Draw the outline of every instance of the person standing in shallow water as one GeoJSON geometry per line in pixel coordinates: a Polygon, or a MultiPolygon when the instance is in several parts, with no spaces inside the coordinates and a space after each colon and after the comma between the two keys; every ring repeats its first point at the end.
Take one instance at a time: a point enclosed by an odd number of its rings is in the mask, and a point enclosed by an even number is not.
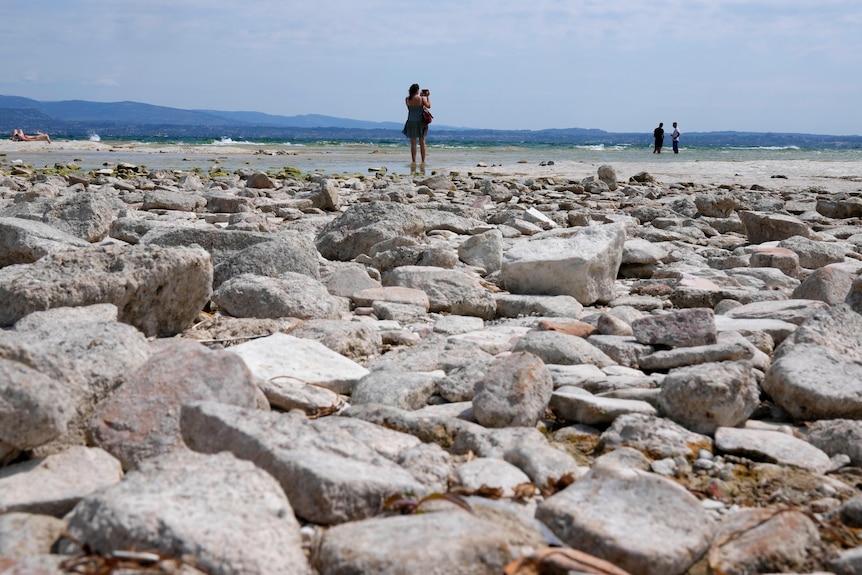
{"type": "Polygon", "coordinates": [[[671,135],[672,137],[672,146],[674,154],[679,154],[679,142],[680,132],[677,126],[677,122],[673,122],[672,127],[673,125],[673,130],[671,135]]]}
{"type": "Polygon", "coordinates": [[[661,153],[661,149],[663,145],[664,135],[663,123],[660,122],[658,126],[654,131],[654,148],[653,153],[661,153]]]}
{"type": "Polygon", "coordinates": [[[426,89],[420,93],[420,88],[418,84],[412,84],[409,89],[408,97],[405,98],[405,102],[408,109],[408,117],[403,129],[402,133],[410,139],[412,163],[415,165],[416,161],[417,147],[417,140],[419,145],[422,163],[424,166],[426,159],[426,144],[427,124],[423,123],[422,114],[424,108],[431,108],[430,97],[430,91],[426,89]]]}

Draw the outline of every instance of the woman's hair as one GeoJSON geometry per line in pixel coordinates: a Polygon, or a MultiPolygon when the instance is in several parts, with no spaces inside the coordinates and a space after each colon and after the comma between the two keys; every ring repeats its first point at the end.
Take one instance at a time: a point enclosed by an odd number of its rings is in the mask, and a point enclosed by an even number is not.
{"type": "Polygon", "coordinates": [[[409,97],[412,98],[416,96],[419,92],[420,88],[419,84],[414,83],[410,86],[409,91],[409,97]]]}

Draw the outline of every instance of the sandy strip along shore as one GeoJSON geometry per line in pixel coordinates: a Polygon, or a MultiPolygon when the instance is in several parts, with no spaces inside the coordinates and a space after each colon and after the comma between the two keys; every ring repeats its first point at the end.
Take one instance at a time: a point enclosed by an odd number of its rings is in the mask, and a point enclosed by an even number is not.
{"type": "MultiPolygon", "coordinates": [[[[667,184],[688,182],[710,186],[738,184],[745,187],[760,185],[773,190],[800,190],[816,186],[832,193],[862,192],[862,161],[772,160],[750,161],[679,161],[673,156],[666,162],[647,161],[641,162],[607,162],[615,168],[619,180],[623,181],[640,172],[648,172],[660,182],[667,184]]],[[[84,141],[24,142],[0,140],[0,168],[18,160],[37,166],[72,161],[75,154],[87,155],[89,162],[155,164],[157,158],[177,158],[183,169],[200,168],[207,171],[217,160],[228,169],[245,165],[266,171],[269,156],[258,153],[266,146],[224,146],[210,147],[173,145],[157,146],[135,143],[111,143],[84,141]]],[[[432,154],[426,170],[443,172],[456,171],[507,178],[548,177],[579,179],[594,175],[601,162],[555,161],[553,165],[542,166],[537,163],[514,163],[497,166],[480,166],[469,158],[450,164],[436,164],[432,154]]],[[[285,156],[287,166],[292,160],[303,161],[299,168],[310,172],[316,164],[363,163],[370,167],[389,164],[391,172],[408,173],[403,150],[387,150],[383,153],[307,148],[298,148],[285,156]]]]}

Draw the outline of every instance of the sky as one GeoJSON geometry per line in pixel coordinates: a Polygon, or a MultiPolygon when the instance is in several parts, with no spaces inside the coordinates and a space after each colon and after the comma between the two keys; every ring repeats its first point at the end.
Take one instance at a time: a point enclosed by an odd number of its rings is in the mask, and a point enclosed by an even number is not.
{"type": "Polygon", "coordinates": [[[596,128],[612,132],[650,132],[660,122],[678,121],[682,132],[737,131],[862,135],[862,3],[857,0],[195,0],[0,0],[0,94],[52,101],[77,99],[101,102],[132,101],[177,108],[261,112],[284,116],[316,114],[371,121],[405,121],[407,89],[414,82],[430,89],[435,125],[496,129],[596,128]]]}

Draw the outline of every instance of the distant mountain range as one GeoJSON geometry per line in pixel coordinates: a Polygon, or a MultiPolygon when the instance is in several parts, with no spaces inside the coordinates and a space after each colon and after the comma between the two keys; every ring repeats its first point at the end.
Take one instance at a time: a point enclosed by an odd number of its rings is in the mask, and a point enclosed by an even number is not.
{"type": "MultiPolygon", "coordinates": [[[[84,139],[96,132],[102,139],[141,139],[154,140],[224,138],[251,140],[279,139],[295,141],[318,141],[323,140],[375,142],[404,141],[400,131],[404,124],[396,122],[373,122],[313,114],[293,116],[281,116],[249,111],[186,110],[129,101],[104,103],[78,100],[44,102],[22,97],[0,95],[0,133],[9,133],[17,127],[27,132],[43,131],[59,138],[84,139]]],[[[651,133],[614,133],[596,129],[494,130],[462,128],[434,123],[433,130],[435,140],[457,143],[566,144],[644,145],[651,141],[651,133]]],[[[686,145],[719,146],[789,146],[825,148],[862,148],[862,136],[839,136],[785,133],[727,132],[685,132],[686,145]]]]}

